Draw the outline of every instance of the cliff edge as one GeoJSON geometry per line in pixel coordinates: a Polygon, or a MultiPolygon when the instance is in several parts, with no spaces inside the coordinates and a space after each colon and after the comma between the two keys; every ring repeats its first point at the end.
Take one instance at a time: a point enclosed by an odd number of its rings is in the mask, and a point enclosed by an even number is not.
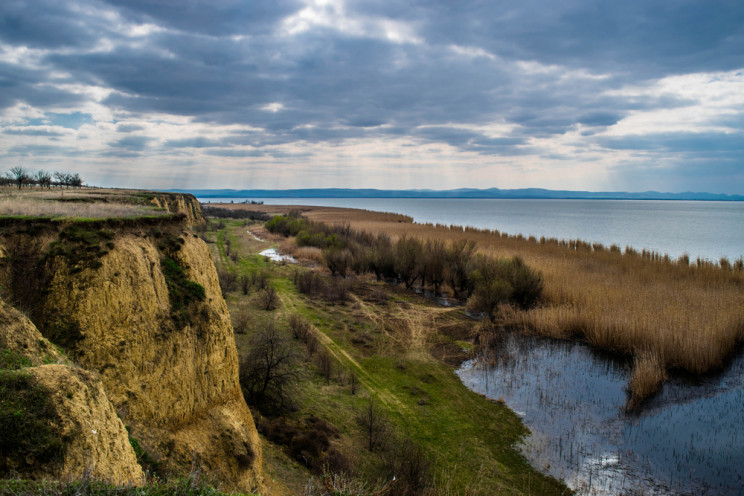
{"type": "MultiPolygon", "coordinates": [[[[97,376],[114,411],[154,462],[157,472],[185,474],[197,467],[216,479],[224,489],[249,491],[262,488],[260,442],[249,410],[244,401],[238,379],[238,360],[231,324],[208,247],[190,231],[191,224],[205,220],[194,197],[155,194],[152,201],[178,215],[153,220],[75,221],[13,223],[3,228],[0,244],[2,286],[7,300],[24,309],[43,336],[62,348],[74,363],[97,376]]],[[[54,377],[56,369],[49,369],[42,376],[54,377]]]]}

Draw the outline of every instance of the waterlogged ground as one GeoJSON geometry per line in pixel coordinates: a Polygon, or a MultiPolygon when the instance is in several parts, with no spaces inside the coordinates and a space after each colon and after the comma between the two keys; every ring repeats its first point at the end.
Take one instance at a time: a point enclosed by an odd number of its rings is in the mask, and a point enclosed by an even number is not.
{"type": "Polygon", "coordinates": [[[584,345],[509,334],[493,359],[467,361],[457,373],[470,389],[496,399],[502,399],[521,416],[532,432],[522,448],[523,453],[537,468],[566,481],[571,488],[588,495],[642,494],[744,494],[744,357],[738,357],[722,375],[694,381],[673,380],[638,414],[624,413],[628,368],[625,364],[594,352],[584,345]]]}

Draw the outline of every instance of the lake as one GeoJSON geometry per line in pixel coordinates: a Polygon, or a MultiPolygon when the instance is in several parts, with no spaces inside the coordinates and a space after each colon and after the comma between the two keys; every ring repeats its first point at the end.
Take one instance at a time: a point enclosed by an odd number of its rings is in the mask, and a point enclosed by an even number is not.
{"type": "MultiPolygon", "coordinates": [[[[577,239],[609,245],[630,246],[638,250],[645,249],[676,257],[687,253],[693,261],[697,257],[717,261],[724,256],[732,261],[744,256],[744,202],[663,201],[629,200],[443,199],[273,198],[269,199],[250,198],[268,204],[334,206],[400,213],[411,216],[415,222],[467,226],[498,230],[507,234],[564,239],[577,239]]],[[[243,202],[244,198],[200,199],[204,202],[243,202]]]]}

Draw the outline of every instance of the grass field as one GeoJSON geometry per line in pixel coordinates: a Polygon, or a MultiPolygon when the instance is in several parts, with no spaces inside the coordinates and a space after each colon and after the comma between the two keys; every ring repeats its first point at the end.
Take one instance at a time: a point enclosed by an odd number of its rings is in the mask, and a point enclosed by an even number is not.
{"type": "MultiPolygon", "coordinates": [[[[233,318],[240,313],[250,319],[245,334],[235,333],[240,356],[249,354],[252,335],[272,320],[287,334],[288,320],[295,314],[307,319],[320,346],[311,356],[299,340],[291,340],[295,351],[302,356],[301,374],[292,409],[284,413],[288,422],[301,423],[310,418],[321,418],[338,432],[331,445],[349,465],[351,473],[371,484],[391,480],[390,459],[398,460],[403,446],[415,446],[413,453],[426,462],[426,484],[419,494],[570,494],[563,484],[537,473],[513,447],[527,432],[518,417],[505,406],[472,393],[460,382],[451,365],[467,355],[465,348],[479,324],[465,317],[462,308],[445,309],[407,291],[365,278],[355,281],[344,303],[334,303],[300,294],[293,283],[296,271],[309,271],[307,267],[271,262],[256,253],[266,248],[279,245],[283,240],[264,231],[260,225],[228,219],[206,233],[220,271],[248,277],[262,272],[277,293],[280,304],[275,311],[260,310],[260,291],[253,287],[244,294],[240,287],[224,293],[233,318]],[[368,440],[356,419],[372,403],[390,427],[386,446],[371,451],[366,448],[368,440]],[[331,356],[334,370],[326,377],[317,358],[323,352],[331,356]]],[[[301,494],[309,472],[287,454],[288,448],[267,443],[267,479],[273,481],[272,494],[301,494]]],[[[255,414],[261,432],[274,419],[255,414]]]]}
{"type": "MultiPolygon", "coordinates": [[[[662,254],[637,252],[617,247],[593,246],[579,241],[537,240],[490,231],[428,224],[413,224],[406,217],[360,210],[320,207],[234,205],[230,208],[249,208],[279,213],[300,208],[309,219],[334,224],[348,224],[354,229],[376,233],[386,233],[395,238],[405,235],[426,239],[474,240],[481,252],[496,256],[520,256],[532,267],[542,272],[545,281],[542,305],[529,311],[503,312],[503,324],[512,328],[563,339],[580,339],[597,348],[636,358],[634,362],[648,364],[650,355],[658,366],[644,368],[645,384],[662,384],[667,371],[683,370],[697,375],[720,370],[744,339],[744,265],[741,260],[732,262],[724,260],[717,264],[707,261],[671,260],[662,254]],[[648,379],[650,370],[656,370],[657,381],[648,379]]],[[[659,388],[643,387],[632,392],[637,396],[632,400],[635,405],[659,388]]]]}

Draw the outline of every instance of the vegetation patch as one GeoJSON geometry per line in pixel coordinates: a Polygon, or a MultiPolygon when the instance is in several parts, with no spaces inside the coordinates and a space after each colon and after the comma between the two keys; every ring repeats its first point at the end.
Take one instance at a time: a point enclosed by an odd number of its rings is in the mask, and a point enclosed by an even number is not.
{"type": "Polygon", "coordinates": [[[1,350],[0,351],[0,370],[16,370],[32,366],[33,364],[29,358],[15,351],[6,348],[1,350]]]}
{"type": "MultiPolygon", "coordinates": [[[[51,392],[42,387],[30,374],[15,370],[0,369],[0,477],[7,477],[14,473],[24,473],[36,469],[38,465],[60,462],[63,455],[63,444],[50,425],[57,418],[56,410],[51,399],[51,392]]],[[[23,361],[16,358],[9,358],[11,365],[18,365],[23,361]]]]}
{"type": "Polygon", "coordinates": [[[107,229],[102,229],[83,223],[73,223],[63,228],[58,235],[58,239],[50,243],[43,260],[51,260],[58,256],[66,259],[72,274],[87,268],[96,269],[102,265],[99,259],[108,253],[114,246],[113,242],[114,232],[107,229]]]}
{"type": "Polygon", "coordinates": [[[189,317],[188,310],[192,303],[204,301],[206,297],[204,287],[196,282],[189,280],[181,266],[174,260],[168,257],[161,258],[161,266],[168,289],[171,308],[171,314],[174,321],[178,327],[183,327],[188,323],[189,317]]]}

